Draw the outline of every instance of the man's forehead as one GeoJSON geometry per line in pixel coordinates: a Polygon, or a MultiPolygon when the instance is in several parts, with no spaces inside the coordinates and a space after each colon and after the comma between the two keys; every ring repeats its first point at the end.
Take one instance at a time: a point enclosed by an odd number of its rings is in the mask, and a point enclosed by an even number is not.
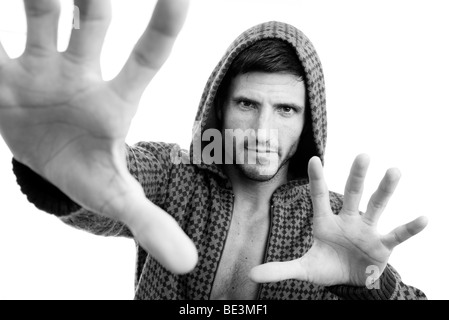
{"type": "Polygon", "coordinates": [[[304,85],[303,81],[297,76],[293,74],[284,72],[265,72],[253,71],[255,72],[250,72],[242,74],[237,75],[233,80],[233,82],[240,82],[256,84],[265,85],[271,85],[275,84],[284,85],[297,85],[301,83],[304,85]]]}
{"type": "Polygon", "coordinates": [[[231,96],[246,95],[252,96],[255,98],[259,97],[262,98],[266,96],[277,97],[290,97],[296,99],[305,99],[305,83],[297,77],[297,76],[285,73],[274,73],[252,72],[245,74],[241,74],[234,78],[231,84],[231,96]]]}

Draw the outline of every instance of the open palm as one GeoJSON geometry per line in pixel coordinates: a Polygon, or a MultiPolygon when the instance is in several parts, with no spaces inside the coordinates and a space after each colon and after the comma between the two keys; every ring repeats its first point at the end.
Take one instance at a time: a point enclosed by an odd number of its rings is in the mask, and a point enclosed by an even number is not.
{"type": "Polygon", "coordinates": [[[0,132],[16,159],[55,185],[72,199],[87,209],[125,223],[143,247],[170,270],[179,273],[189,272],[196,264],[197,254],[194,246],[174,220],[159,208],[147,200],[140,185],[127,171],[125,139],[142,94],[149,82],[165,61],[184,21],[188,5],[186,0],[166,0],[158,2],[149,25],[134,49],[124,67],[115,79],[108,82],[102,80],[100,66],[100,54],[111,17],[110,0],[76,0],[75,4],[80,10],[80,30],[73,30],[67,52],[57,53],[57,28],[60,8],[58,0],[25,0],[28,28],[26,50],[22,56],[14,60],[10,59],[0,44],[0,132]]]}
{"type": "Polygon", "coordinates": [[[359,286],[369,285],[367,278],[371,274],[370,270],[377,270],[377,279],[381,274],[387,265],[388,260],[393,248],[424,229],[427,222],[426,218],[421,217],[384,235],[379,234],[377,230],[377,222],[387,203],[394,191],[400,177],[398,169],[388,169],[378,188],[371,198],[365,213],[360,214],[359,205],[362,195],[364,181],[369,161],[366,155],[359,155],[354,162],[346,186],[342,209],[338,215],[333,214],[329,200],[329,193],[324,178],[320,160],[316,156],[309,161],[309,172],[311,196],[314,210],[313,227],[314,243],[308,252],[301,258],[286,262],[273,262],[254,267],[249,276],[256,282],[271,282],[289,279],[296,279],[312,282],[319,285],[328,286],[342,284],[346,285],[359,286]]]}

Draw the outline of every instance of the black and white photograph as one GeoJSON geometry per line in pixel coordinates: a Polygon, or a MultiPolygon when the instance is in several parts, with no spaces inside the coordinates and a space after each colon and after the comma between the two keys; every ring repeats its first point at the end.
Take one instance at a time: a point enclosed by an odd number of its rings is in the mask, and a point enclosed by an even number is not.
{"type": "MultiPolygon", "coordinates": [[[[448,233],[449,129],[449,81],[448,2],[443,0],[355,1],[305,0],[0,0],[0,300],[447,300],[448,233]]],[[[270,314],[263,304],[231,309],[196,309],[187,305],[175,313],[211,317],[221,314],[270,314]]]]}

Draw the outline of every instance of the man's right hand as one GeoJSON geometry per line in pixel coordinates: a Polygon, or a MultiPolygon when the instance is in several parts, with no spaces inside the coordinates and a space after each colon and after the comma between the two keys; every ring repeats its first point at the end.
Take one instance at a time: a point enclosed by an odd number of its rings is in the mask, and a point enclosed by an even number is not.
{"type": "Polygon", "coordinates": [[[115,79],[108,82],[102,80],[100,68],[100,53],[111,16],[110,0],[75,0],[75,4],[80,10],[80,29],[73,31],[67,51],[59,54],[56,47],[59,12],[59,0],[24,0],[28,26],[28,34],[25,53],[15,60],[9,59],[0,43],[0,132],[16,159],[55,185],[73,200],[88,210],[121,221],[128,226],[138,242],[154,257],[168,269],[176,273],[186,273],[193,269],[197,261],[197,252],[193,244],[172,217],[147,199],[140,185],[128,172],[125,155],[125,138],[144,89],[168,57],[173,44],[184,22],[188,6],[188,0],[159,0],[149,26],[137,44],[124,67],[115,79]]]}

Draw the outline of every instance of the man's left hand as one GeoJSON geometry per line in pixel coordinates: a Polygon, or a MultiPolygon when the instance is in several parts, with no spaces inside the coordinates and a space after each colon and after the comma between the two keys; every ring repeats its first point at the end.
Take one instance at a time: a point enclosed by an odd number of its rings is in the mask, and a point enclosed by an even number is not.
{"type": "Polygon", "coordinates": [[[400,179],[400,172],[396,169],[388,169],[379,186],[370,199],[366,212],[361,214],[359,210],[359,205],[362,195],[364,182],[370,159],[365,155],[359,155],[354,161],[346,185],[342,209],[338,215],[333,214],[330,204],[328,191],[320,159],[315,157],[310,160],[308,169],[311,195],[314,210],[313,227],[314,243],[308,252],[302,257],[292,261],[267,263],[253,268],[250,273],[250,278],[256,282],[274,282],[289,279],[303,280],[324,286],[339,285],[366,286],[368,274],[368,267],[377,269],[379,278],[387,265],[388,259],[394,247],[422,231],[427,226],[427,218],[420,217],[411,222],[396,228],[386,235],[381,235],[377,230],[378,219],[384,210],[400,179]]]}

